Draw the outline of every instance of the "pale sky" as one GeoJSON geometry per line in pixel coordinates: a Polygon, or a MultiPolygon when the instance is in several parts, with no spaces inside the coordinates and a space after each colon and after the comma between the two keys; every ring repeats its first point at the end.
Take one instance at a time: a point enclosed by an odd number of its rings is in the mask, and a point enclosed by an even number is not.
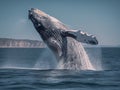
{"type": "Polygon", "coordinates": [[[20,39],[24,39],[41,40],[40,36],[38,34],[34,28],[30,20],[28,20],[28,10],[31,8],[37,8],[41,10],[42,10],[48,14],[55,17],[73,29],[80,29],[91,34],[96,35],[96,36],[98,39],[100,45],[120,45],[120,0],[0,0],[0,38],[9,38],[20,39]]]}

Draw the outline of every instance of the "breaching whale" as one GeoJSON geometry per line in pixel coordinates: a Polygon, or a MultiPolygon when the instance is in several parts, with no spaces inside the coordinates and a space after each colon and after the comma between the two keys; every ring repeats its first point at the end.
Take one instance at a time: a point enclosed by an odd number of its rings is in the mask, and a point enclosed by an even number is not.
{"type": "Polygon", "coordinates": [[[93,35],[88,34],[80,30],[75,30],[71,29],[57,19],[49,15],[38,9],[33,8],[32,7],[30,11],[29,9],[29,18],[32,22],[35,28],[40,35],[43,40],[52,51],[55,55],[58,60],[59,64],[58,67],[62,69],[72,69],[81,70],[85,69],[89,70],[94,70],[94,68],[90,62],[88,57],[82,45],[81,46],[81,42],[84,43],[95,45],[99,43],[98,42],[95,36],[93,35]]]}

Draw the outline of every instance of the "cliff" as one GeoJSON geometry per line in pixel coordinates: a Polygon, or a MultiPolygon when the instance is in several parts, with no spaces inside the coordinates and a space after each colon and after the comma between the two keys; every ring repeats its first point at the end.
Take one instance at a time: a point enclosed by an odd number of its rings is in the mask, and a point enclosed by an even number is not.
{"type": "Polygon", "coordinates": [[[0,48],[45,48],[46,47],[44,43],[41,41],[34,40],[30,40],[16,39],[12,39],[4,38],[0,38],[0,48]]]}

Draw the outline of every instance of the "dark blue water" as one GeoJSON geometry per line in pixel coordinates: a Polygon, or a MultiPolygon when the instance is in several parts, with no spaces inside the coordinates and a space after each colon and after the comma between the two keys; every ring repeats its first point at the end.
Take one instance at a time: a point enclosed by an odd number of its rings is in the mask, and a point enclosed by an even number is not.
{"type": "MultiPolygon", "coordinates": [[[[53,69],[56,67],[57,63],[56,61],[55,63],[55,59],[52,55],[51,52],[45,49],[28,49],[30,48],[22,49],[15,49],[17,48],[11,49],[0,49],[0,90],[120,90],[120,48],[116,47],[109,47],[105,48],[87,48],[87,51],[89,55],[92,60],[91,62],[95,63],[97,62],[93,62],[97,60],[97,61],[100,60],[99,65],[101,61],[102,70],[94,71],[83,71],[65,70],[61,70],[53,69]]],[[[98,67],[98,62],[97,65],[98,67]]]]}

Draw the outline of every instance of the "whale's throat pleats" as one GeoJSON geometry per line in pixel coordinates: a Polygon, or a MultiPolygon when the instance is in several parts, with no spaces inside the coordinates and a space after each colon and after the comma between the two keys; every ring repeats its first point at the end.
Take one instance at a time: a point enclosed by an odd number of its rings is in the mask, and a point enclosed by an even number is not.
{"type": "Polygon", "coordinates": [[[63,46],[63,39],[60,35],[61,32],[56,30],[57,31],[50,30],[47,32],[47,36],[46,43],[51,50],[52,50],[55,55],[56,55],[57,59],[61,59],[59,58],[61,57],[63,53],[62,54],[63,50],[62,52],[63,46]]]}
{"type": "Polygon", "coordinates": [[[61,57],[62,53],[62,46],[60,45],[60,41],[59,43],[55,38],[49,38],[48,46],[54,53],[57,57],[61,57]]]}

